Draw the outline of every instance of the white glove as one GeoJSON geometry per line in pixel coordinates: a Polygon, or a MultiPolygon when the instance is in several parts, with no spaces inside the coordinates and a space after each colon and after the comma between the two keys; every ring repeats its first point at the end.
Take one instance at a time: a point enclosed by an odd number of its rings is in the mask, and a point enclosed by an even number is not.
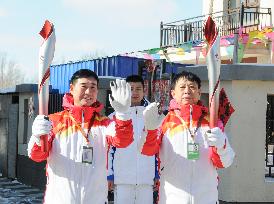
{"type": "Polygon", "coordinates": [[[41,134],[42,135],[46,135],[49,134],[52,128],[52,123],[47,118],[47,116],[43,115],[38,115],[35,119],[32,126],[32,135],[40,139],[41,134]]]}
{"type": "Polygon", "coordinates": [[[218,149],[220,149],[224,147],[225,143],[226,137],[219,127],[216,127],[210,130],[211,131],[204,133],[206,134],[206,138],[209,145],[209,146],[213,146],[217,148],[218,149]]]}
{"type": "Polygon", "coordinates": [[[149,104],[143,112],[145,128],[148,130],[154,130],[160,127],[161,124],[165,116],[166,115],[160,114],[159,116],[158,110],[158,106],[159,104],[155,102],[149,104]]]}
{"type": "Polygon", "coordinates": [[[114,109],[116,113],[116,117],[119,119],[125,120],[126,119],[130,119],[125,116],[128,111],[130,106],[131,106],[131,88],[129,83],[125,83],[127,82],[124,80],[116,79],[116,85],[113,81],[110,85],[111,90],[112,94],[110,95],[109,96],[109,100],[111,105],[114,109]]]}

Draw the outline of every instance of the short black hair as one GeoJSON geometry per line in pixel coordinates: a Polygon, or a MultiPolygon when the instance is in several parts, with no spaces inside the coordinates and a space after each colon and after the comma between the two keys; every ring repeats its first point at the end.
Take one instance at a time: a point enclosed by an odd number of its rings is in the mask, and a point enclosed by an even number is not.
{"type": "Polygon", "coordinates": [[[144,89],[144,82],[143,78],[139,75],[130,75],[126,78],[126,82],[141,82],[144,89]]]}
{"type": "Polygon", "coordinates": [[[198,76],[191,72],[185,71],[183,71],[179,73],[174,76],[171,83],[171,90],[174,90],[176,85],[179,80],[179,79],[184,78],[190,81],[195,82],[198,84],[198,88],[200,89],[201,85],[201,80],[198,76]]]}
{"type": "Polygon", "coordinates": [[[94,78],[97,82],[97,87],[99,84],[99,79],[97,74],[93,71],[89,69],[81,69],[77,71],[72,75],[72,76],[70,80],[70,84],[74,84],[76,81],[77,80],[80,78],[94,78]]]}

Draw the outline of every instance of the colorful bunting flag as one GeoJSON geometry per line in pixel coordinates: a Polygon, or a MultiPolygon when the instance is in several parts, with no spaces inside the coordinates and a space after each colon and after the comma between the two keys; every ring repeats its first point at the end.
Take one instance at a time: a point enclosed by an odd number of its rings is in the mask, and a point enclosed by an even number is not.
{"type": "MultiPolygon", "coordinates": [[[[199,40],[189,41],[174,47],[158,48],[154,48],[147,50],[128,53],[123,54],[123,56],[127,56],[148,59],[166,59],[168,62],[189,60],[189,56],[193,56],[188,54],[194,52],[196,57],[196,64],[199,60],[201,52],[203,57],[206,57],[208,49],[208,46],[203,39],[199,40]]],[[[244,51],[252,44],[258,44],[263,43],[266,45],[271,39],[272,43],[272,51],[274,52],[274,27],[266,27],[261,30],[256,30],[248,33],[244,33],[242,28],[239,29],[239,36],[238,40],[239,44],[238,51],[238,59],[240,63],[244,55],[244,51]]],[[[220,46],[225,48],[229,58],[233,57],[234,38],[234,34],[231,34],[227,36],[222,36],[220,39],[220,46]]]]}

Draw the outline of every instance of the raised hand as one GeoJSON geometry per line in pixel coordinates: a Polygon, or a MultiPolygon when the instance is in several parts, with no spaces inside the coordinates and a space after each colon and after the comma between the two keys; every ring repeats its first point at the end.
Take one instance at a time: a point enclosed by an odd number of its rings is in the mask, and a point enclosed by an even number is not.
{"type": "Polygon", "coordinates": [[[129,83],[125,83],[127,82],[124,80],[116,79],[116,83],[112,82],[111,82],[110,86],[112,94],[110,95],[109,96],[109,100],[111,105],[114,109],[116,112],[116,116],[118,115],[120,116],[124,114],[125,113],[127,113],[131,104],[131,88],[129,83]]]}

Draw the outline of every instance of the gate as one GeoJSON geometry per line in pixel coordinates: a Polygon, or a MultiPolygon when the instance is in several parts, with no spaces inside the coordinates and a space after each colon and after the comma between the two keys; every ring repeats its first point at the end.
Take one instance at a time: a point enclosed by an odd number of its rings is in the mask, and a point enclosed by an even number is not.
{"type": "Polygon", "coordinates": [[[268,95],[267,98],[267,102],[266,121],[266,145],[265,147],[266,151],[265,164],[266,168],[266,172],[265,177],[270,177],[274,178],[274,95],[268,95]]]}

